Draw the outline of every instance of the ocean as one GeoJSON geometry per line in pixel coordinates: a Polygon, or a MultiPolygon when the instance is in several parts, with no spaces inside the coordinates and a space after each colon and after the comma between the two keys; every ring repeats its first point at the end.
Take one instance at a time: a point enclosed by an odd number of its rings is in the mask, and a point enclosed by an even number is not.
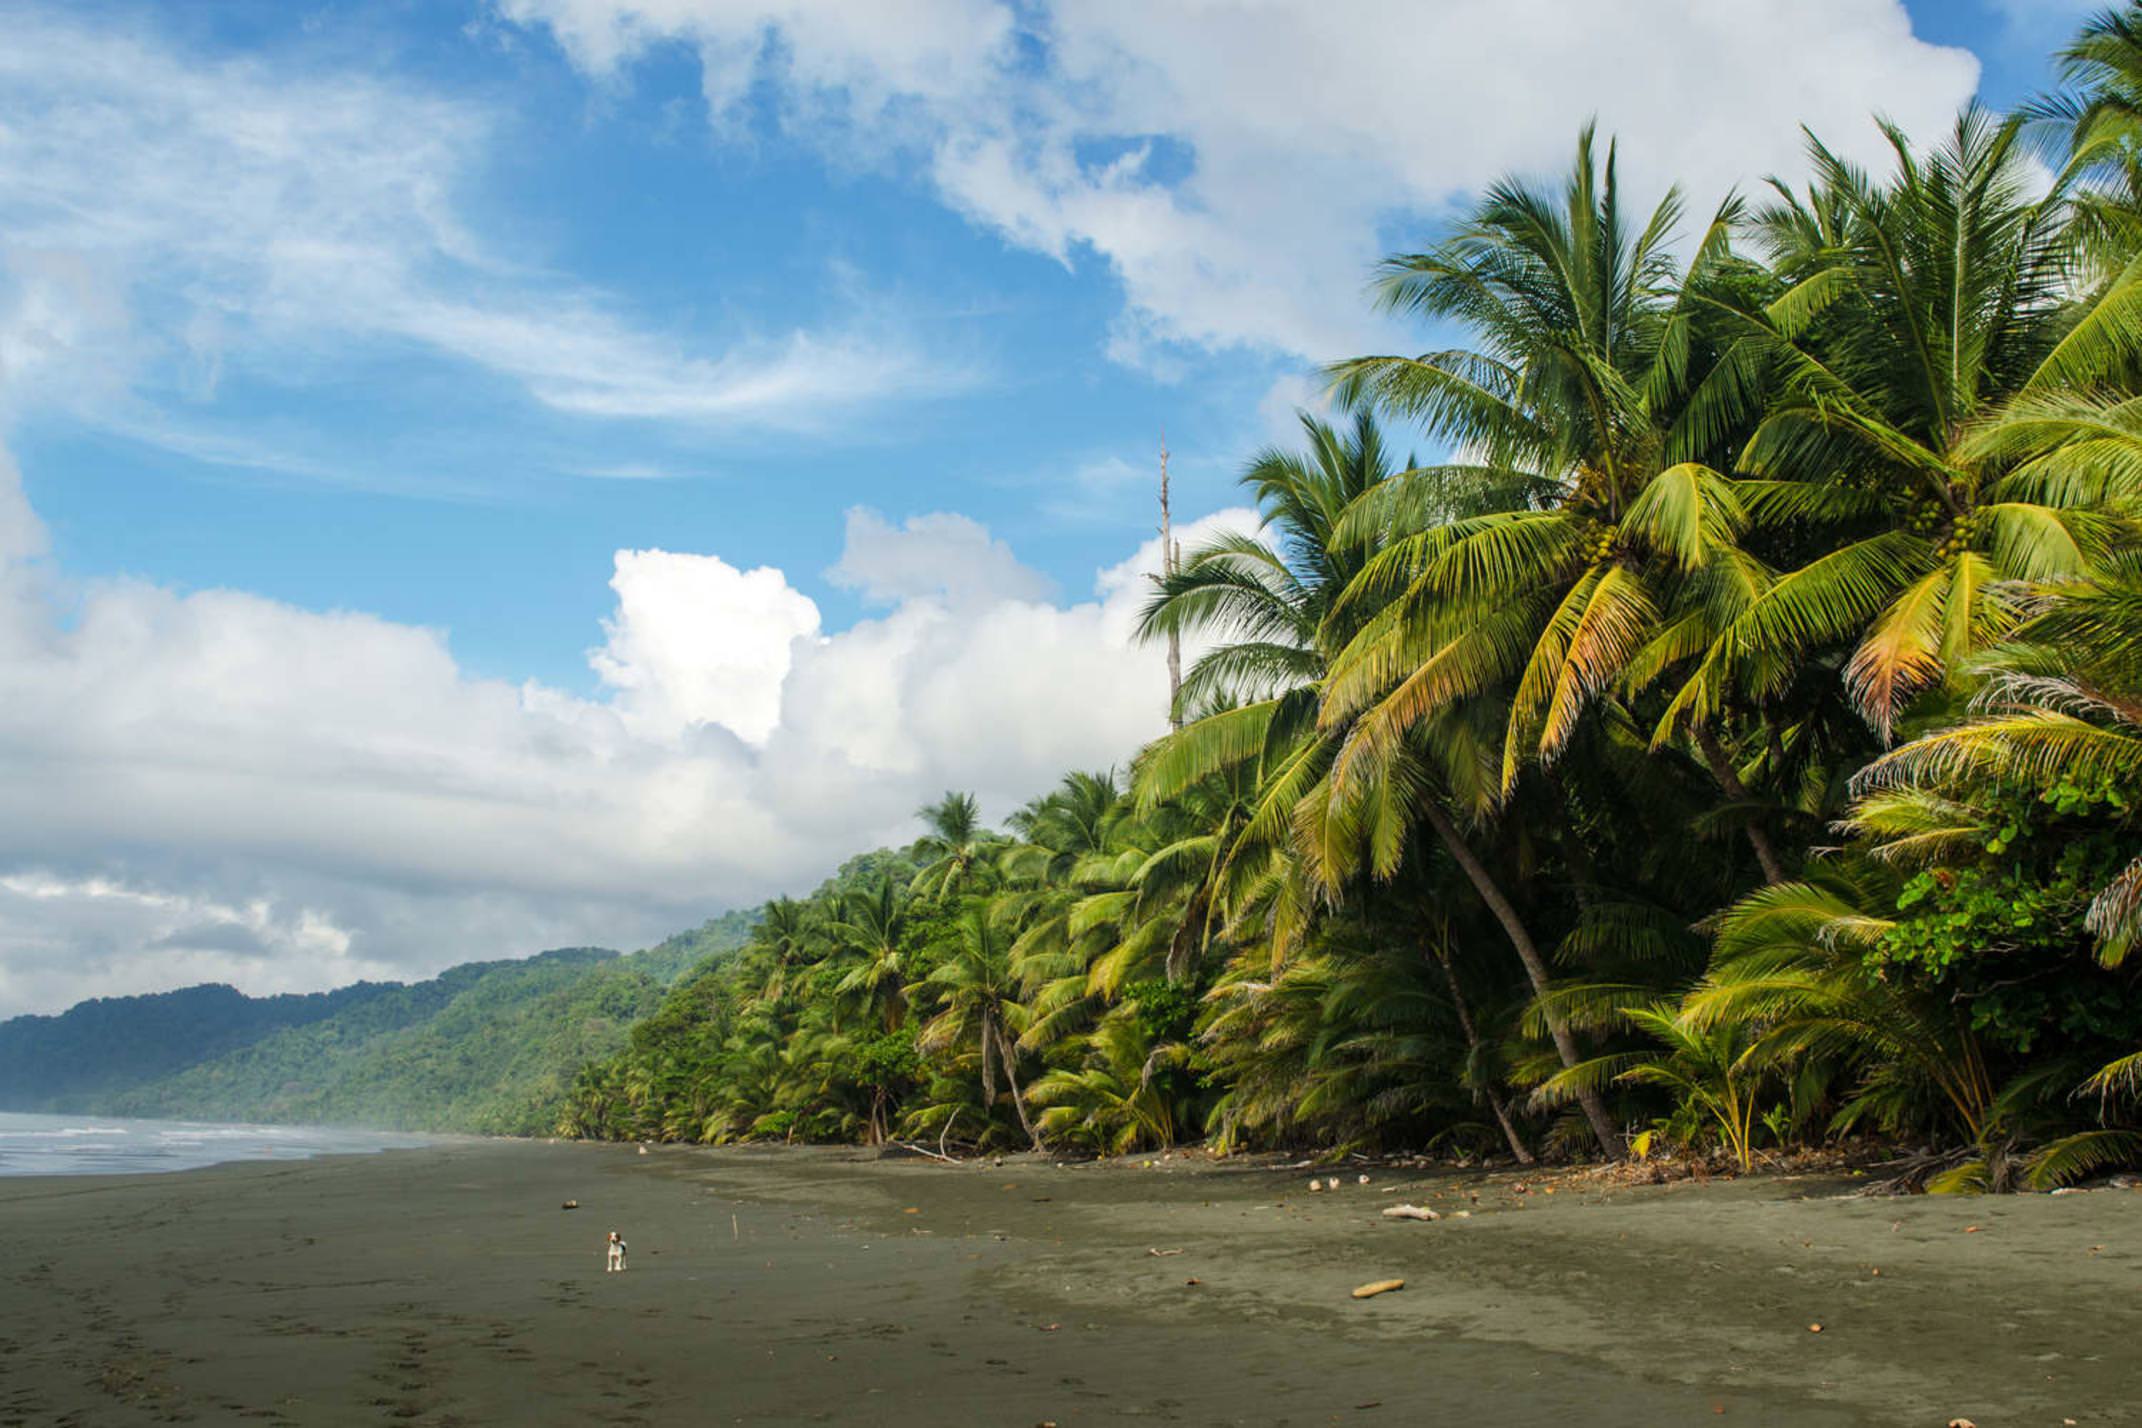
{"type": "Polygon", "coordinates": [[[229,1162],[301,1160],[322,1155],[365,1153],[430,1144],[433,1138],[417,1134],[306,1126],[240,1125],[0,1112],[0,1176],[141,1174],[182,1170],[229,1162]]]}

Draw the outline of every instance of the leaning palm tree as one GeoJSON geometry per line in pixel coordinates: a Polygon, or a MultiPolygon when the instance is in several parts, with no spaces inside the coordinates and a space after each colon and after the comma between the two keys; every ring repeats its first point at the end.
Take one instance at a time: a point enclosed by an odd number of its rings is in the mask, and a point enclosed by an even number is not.
{"type": "MultiPolygon", "coordinates": [[[[1392,471],[1371,418],[1362,415],[1349,439],[1314,421],[1305,423],[1313,455],[1307,460],[1266,452],[1245,474],[1266,516],[1266,541],[1231,541],[1198,553],[1165,586],[1145,617],[1147,633],[1178,631],[1218,638],[1185,685],[1252,701],[1209,713],[1147,751],[1137,774],[1140,806],[1149,810],[1198,789],[1227,792],[1213,840],[1179,850],[1201,869],[1208,925],[1260,922],[1276,959],[1300,944],[1319,897],[1329,899],[1364,869],[1386,878],[1395,873],[1414,820],[1424,819],[1505,931],[1535,988],[1544,992],[1550,974],[1523,917],[1469,841],[1455,809],[1491,802],[1479,763],[1479,706],[1453,704],[1400,738],[1402,749],[1380,751],[1373,774],[1337,779],[1359,730],[1319,719],[1338,676],[1332,658],[1378,616],[1360,589],[1387,555],[1386,532],[1371,526],[1348,533],[1347,521],[1404,478],[1392,471]]],[[[1588,1089],[1579,1099],[1602,1149],[1618,1154],[1621,1137],[1599,1096],[1588,1089]]],[[[1558,1021],[1551,1028],[1559,1056],[1574,1065],[1582,1051],[1558,1021]]]]}
{"type": "Polygon", "coordinates": [[[971,1047],[977,1055],[984,1107],[994,1106],[998,1099],[996,1075],[1002,1069],[1010,1100],[1021,1127],[1035,1150],[1043,1148],[1018,1085],[1016,1036],[1023,1028],[1029,1014],[1019,1000],[1020,984],[1013,967],[1009,939],[985,906],[971,906],[959,923],[959,938],[948,958],[931,972],[928,982],[943,1002],[942,1009],[922,1028],[917,1045],[929,1052],[971,1047]]]}

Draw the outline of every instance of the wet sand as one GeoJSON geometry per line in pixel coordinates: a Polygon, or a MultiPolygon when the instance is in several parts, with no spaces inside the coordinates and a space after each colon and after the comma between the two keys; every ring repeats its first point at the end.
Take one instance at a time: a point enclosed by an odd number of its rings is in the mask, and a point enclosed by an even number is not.
{"type": "Polygon", "coordinates": [[[2142,1423],[2142,1192],[1999,1199],[1828,1199],[1834,1186],[1778,1181],[1518,1194],[1511,1178],[1372,1172],[1373,1183],[1310,1196],[1309,1173],[1183,1163],[943,1165],[831,1151],[697,1150],[486,1142],[294,1164],[229,1166],[165,1176],[0,1180],[0,1425],[197,1423],[1082,1425],[1134,1421],[1198,1424],[1584,1424],[1587,1428],[1724,1421],[1775,1426],[2142,1423]],[[1398,1199],[1473,1213],[1429,1225],[1380,1218],[1398,1199]],[[613,1225],[631,1242],[630,1271],[604,1275],[601,1241],[613,1225]],[[1390,1276],[1405,1290],[1357,1302],[1349,1289],[1390,1276]]]}

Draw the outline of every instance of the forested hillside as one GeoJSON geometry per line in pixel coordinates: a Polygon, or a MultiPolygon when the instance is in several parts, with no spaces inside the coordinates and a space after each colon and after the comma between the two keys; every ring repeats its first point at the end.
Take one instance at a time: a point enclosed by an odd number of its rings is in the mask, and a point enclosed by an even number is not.
{"type": "Polygon", "coordinates": [[[394,990],[392,984],[360,983],[331,992],[254,998],[223,985],[204,985],[163,993],[85,1001],[56,1016],[23,1016],[0,1023],[0,1108],[19,1110],[76,1110],[119,1092],[235,1050],[282,1030],[353,1012],[369,1000],[394,990]]]}
{"type": "Polygon", "coordinates": [[[1616,154],[1585,132],[1564,177],[1497,182],[1437,240],[1384,262],[1376,291],[1426,350],[1336,362],[1328,372],[1341,419],[1304,416],[1300,446],[1260,453],[1241,475],[1265,530],[1187,551],[1152,593],[1143,633],[1202,641],[1176,707],[1183,724],[1119,770],[1072,774],[994,831],[956,794],[926,812],[931,831],[910,853],[852,867],[809,899],[776,902],[742,955],[679,988],[620,1056],[582,1074],[564,1124],[578,1133],[695,1139],[920,1137],[964,1145],[1454,1147],[1518,1157],[1686,1152],[1745,1167],[1767,1154],[1865,1134],[1932,1150],[1905,1178],[1949,1191],[2049,1186],[2142,1150],[2142,721],[2142,5],[2091,24],[2063,59],[2071,89],[2009,117],[1971,109],[1942,134],[1891,135],[1885,171],[1863,172],[1812,140],[1810,185],[1641,212],[1618,183],[1616,154]]]}
{"type": "Polygon", "coordinates": [[[43,1085],[71,1087],[64,1095],[29,1093],[30,1081],[0,1080],[0,1099],[18,1108],[59,1108],[151,1117],[322,1123],[511,1134],[549,1129],[576,1066],[619,1050],[632,1023],[656,1009],[666,989],[688,970],[738,946],[750,930],[751,914],[733,914],[626,957],[603,949],[561,949],[518,960],[466,964],[414,985],[374,984],[313,998],[248,1000],[227,988],[205,988],[77,1008],[61,1017],[0,1023],[0,1055],[10,1067],[38,1056],[43,1085]],[[217,1022],[191,1020],[199,1007],[258,1032],[242,1038],[208,1034],[217,1022]],[[279,1025],[260,1025],[271,1012],[284,1016],[279,1025]]]}

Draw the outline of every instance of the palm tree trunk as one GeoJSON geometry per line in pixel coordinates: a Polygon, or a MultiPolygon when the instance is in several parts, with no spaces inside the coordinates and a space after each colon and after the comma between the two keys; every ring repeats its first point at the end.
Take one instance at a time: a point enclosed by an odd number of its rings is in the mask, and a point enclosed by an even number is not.
{"type": "MultiPolygon", "coordinates": [[[[1542,1007],[1559,1057],[1565,1069],[1576,1067],[1582,1060],[1565,1020],[1545,1004],[1549,975],[1524,923],[1488,870],[1474,854],[1445,810],[1432,798],[1421,803],[1428,821],[1504,930],[1524,968],[1536,996],[1542,998],[1542,1007]]],[[[1601,1148],[1611,1158],[1619,1158],[1626,1152],[1622,1137],[1612,1121],[1596,1089],[1586,1088],[1576,1096],[1601,1148]]]]}
{"type": "MultiPolygon", "coordinates": [[[[1737,802],[1746,802],[1749,796],[1715,734],[1705,725],[1697,724],[1694,730],[1694,736],[1714,777],[1727,797],[1737,802]]],[[[1774,886],[1786,881],[1782,865],[1766,830],[1751,821],[1745,827],[1746,836],[1763,870],[1766,882],[1774,886]]]]}
{"type": "Polygon", "coordinates": [[[1010,1096],[1022,1128],[1028,1136],[1033,1149],[1037,1152],[1043,1151],[1043,1145],[1029,1118],[1016,1077],[1013,1050],[999,1025],[995,1030],[1000,1043],[1001,1059],[1006,1078],[1010,1096]]]}
{"type": "MultiPolygon", "coordinates": [[[[1470,1051],[1477,1057],[1481,1041],[1459,982],[1447,956],[1431,953],[1443,972],[1460,1026],[1470,1051]]],[[[1514,1156],[1520,1164],[1531,1165],[1535,1159],[1520,1137],[1508,1112],[1506,1102],[1494,1084],[1490,1082],[1482,1088],[1486,1098],[1514,1156]]]]}

